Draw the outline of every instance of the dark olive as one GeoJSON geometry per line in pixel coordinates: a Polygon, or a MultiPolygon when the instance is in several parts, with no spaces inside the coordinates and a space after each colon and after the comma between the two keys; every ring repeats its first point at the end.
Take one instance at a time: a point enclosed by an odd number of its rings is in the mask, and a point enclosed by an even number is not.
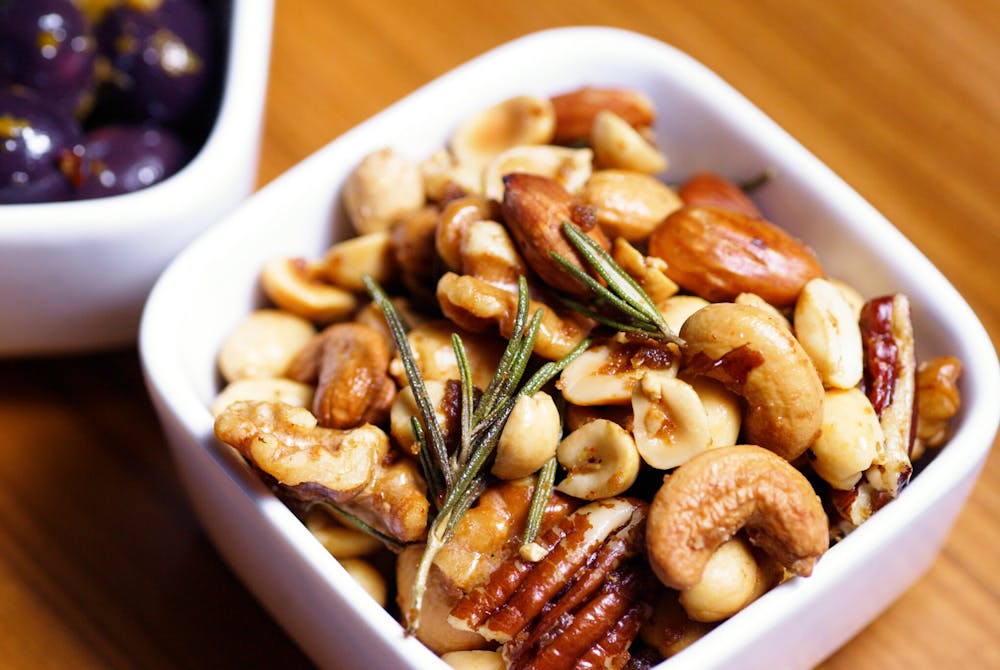
{"type": "Polygon", "coordinates": [[[163,128],[148,123],[140,125],[111,125],[103,126],[88,133],[85,138],[79,165],[77,197],[81,199],[102,197],[137,191],[164,180],[179,170],[188,159],[188,152],[183,142],[173,133],[163,128]]]}

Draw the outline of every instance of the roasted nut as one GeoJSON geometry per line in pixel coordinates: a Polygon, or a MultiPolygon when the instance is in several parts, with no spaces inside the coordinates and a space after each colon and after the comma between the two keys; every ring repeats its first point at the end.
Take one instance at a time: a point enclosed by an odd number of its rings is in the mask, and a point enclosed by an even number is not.
{"type": "Polygon", "coordinates": [[[461,241],[461,274],[474,276],[491,284],[510,291],[516,291],[520,277],[527,274],[527,267],[515,247],[505,227],[495,221],[475,221],[467,226],[461,241]]]}
{"type": "Polygon", "coordinates": [[[651,100],[641,91],[610,88],[586,87],[555,96],[551,99],[556,118],[554,142],[561,144],[571,144],[582,141],[589,141],[596,116],[602,110],[610,110],[636,128],[644,128],[652,125],[655,120],[655,109],[651,100]]]}
{"type": "Polygon", "coordinates": [[[385,607],[388,600],[388,589],[384,576],[371,564],[364,560],[356,558],[343,558],[338,561],[344,569],[380,606],[385,607]]]}
{"type": "Polygon", "coordinates": [[[697,394],[708,417],[708,424],[712,447],[735,445],[739,435],[741,424],[741,417],[742,409],[739,397],[727,390],[723,384],[711,378],[701,376],[690,380],[690,384],[697,394]]]}
{"type": "Polygon", "coordinates": [[[792,305],[807,280],[823,276],[823,270],[810,249],[774,224],[725,209],[700,206],[688,206],[674,212],[652,234],[649,242],[651,255],[661,257],[668,263],[668,275],[682,287],[712,302],[730,301],[743,292],[756,293],[769,303],[779,308],[792,305]]]}
{"type": "Polygon", "coordinates": [[[686,345],[681,375],[688,377],[702,375],[715,379],[747,401],[742,423],[745,439],[773,451],[787,460],[793,460],[803,453],[819,435],[822,418],[823,387],[812,363],[801,346],[784,326],[767,312],[751,306],[728,303],[707,305],[687,319],[679,332],[686,345]]]}
{"type": "Polygon", "coordinates": [[[518,397],[498,441],[492,473],[502,479],[515,479],[531,475],[555,455],[562,436],[562,429],[559,412],[551,396],[542,391],[530,396],[524,395],[518,397]]]}
{"type": "MultiPolygon", "coordinates": [[[[511,338],[516,317],[518,297],[516,293],[493,285],[476,277],[447,273],[438,281],[437,292],[438,302],[443,313],[457,325],[468,330],[480,333],[497,328],[504,338],[511,338]]],[[[529,314],[533,315],[540,307],[544,310],[534,347],[534,353],[549,360],[556,360],[567,354],[585,338],[593,327],[593,322],[575,313],[549,307],[535,300],[530,300],[529,314]]],[[[494,367],[489,370],[489,376],[495,371],[494,367]]]]}
{"type": "Polygon", "coordinates": [[[262,309],[251,313],[229,334],[218,353],[218,366],[222,377],[228,382],[244,379],[270,378],[283,376],[289,365],[299,352],[315,335],[315,329],[310,322],[298,316],[278,310],[262,309]]]}
{"type": "Polygon", "coordinates": [[[557,384],[565,400],[576,405],[627,405],[631,403],[633,389],[640,378],[651,369],[675,377],[680,363],[680,355],[676,348],[638,341],[625,343],[612,340],[591,346],[564,369],[557,384]]]}
{"type": "MultiPolygon", "coordinates": [[[[958,385],[958,380],[962,372],[962,365],[960,360],[952,356],[943,356],[921,362],[918,366],[917,375],[917,439],[923,447],[937,447],[944,443],[948,433],[950,420],[957,414],[961,404],[961,397],[958,385]]],[[[919,454],[913,453],[913,459],[919,458],[919,454]]]]}
{"type": "Polygon", "coordinates": [[[678,191],[678,195],[685,205],[691,206],[695,205],[717,207],[738,212],[748,217],[757,219],[764,218],[754,202],[740,186],[716,173],[702,172],[693,175],[683,182],[678,191]]]}
{"type": "Polygon", "coordinates": [[[707,300],[698,296],[679,294],[670,297],[657,304],[661,314],[674,333],[679,332],[685,321],[692,315],[703,307],[710,304],[707,300]]]}
{"type": "Polygon", "coordinates": [[[806,283],[796,302],[793,319],[795,336],[813,362],[825,386],[840,389],[854,388],[861,381],[863,366],[861,332],[850,306],[836,287],[825,279],[815,278],[806,283]]]}
{"type": "Polygon", "coordinates": [[[389,234],[385,231],[379,231],[338,242],[331,246],[316,270],[331,284],[346,291],[363,292],[367,289],[361,277],[367,274],[380,283],[389,282],[393,277],[395,266],[389,234]]]}
{"type": "Polygon", "coordinates": [[[439,149],[420,162],[419,167],[423,180],[427,199],[436,202],[441,202],[447,199],[450,192],[456,190],[465,195],[481,194],[482,186],[481,166],[460,163],[448,149],[439,149]]]}
{"type": "MultiPolygon", "coordinates": [[[[759,296],[753,293],[745,293],[738,294],[734,300],[735,304],[743,304],[753,306],[769,312],[791,331],[793,328],[791,323],[783,313],[759,296]]],[[[855,323],[858,320],[854,319],[855,323]]]]}
{"type": "Polygon", "coordinates": [[[752,445],[739,445],[709,450],[689,460],[670,475],[654,497],[649,514],[646,531],[647,551],[651,567],[663,584],[671,588],[686,589],[695,586],[701,579],[706,563],[721,544],[743,529],[751,543],[761,548],[783,566],[798,575],[808,576],[829,543],[827,517],[820,500],[807,479],[789,463],[768,450],[752,445]]]}
{"type": "Polygon", "coordinates": [[[634,416],[633,433],[639,454],[646,463],[657,469],[664,470],[676,467],[712,445],[707,413],[698,395],[690,384],[676,378],[676,374],[650,371],[645,373],[632,391],[632,405],[634,416]]]}
{"type": "Polygon", "coordinates": [[[650,175],[622,169],[603,169],[593,173],[580,194],[581,199],[596,209],[598,223],[612,237],[619,236],[633,242],[646,240],[656,227],[662,223],[668,215],[680,208],[683,204],[678,196],[665,184],[650,175]]]}
{"type": "Polygon", "coordinates": [[[883,447],[884,437],[875,412],[867,398],[858,388],[827,390],[824,398],[822,432],[811,448],[813,469],[834,488],[848,491],[857,484],[863,474],[871,465],[876,455],[883,447]]]}
{"type": "Polygon", "coordinates": [[[274,377],[260,379],[246,378],[237,380],[228,384],[216,397],[212,405],[211,410],[213,417],[217,416],[230,404],[236,401],[266,401],[281,402],[294,406],[310,408],[313,402],[314,390],[312,386],[284,378],[274,377]]]}
{"type": "Polygon", "coordinates": [[[668,299],[676,294],[679,288],[675,282],[666,276],[666,264],[660,259],[643,255],[624,238],[618,236],[613,243],[612,255],[616,263],[631,277],[635,280],[657,306],[663,305],[668,299]]]}
{"type": "Polygon", "coordinates": [[[318,324],[323,324],[345,318],[356,309],[357,303],[355,296],[349,292],[329,284],[322,280],[318,264],[302,258],[276,257],[265,263],[260,276],[261,285],[268,298],[279,307],[284,310],[318,324]]]}
{"type": "MultiPolygon", "coordinates": [[[[413,326],[407,334],[407,340],[418,368],[424,380],[457,380],[461,377],[451,338],[456,333],[461,337],[469,361],[473,385],[484,390],[497,369],[503,350],[503,343],[496,337],[479,333],[468,332],[446,320],[436,319],[413,326]]],[[[401,387],[409,383],[398,351],[390,363],[389,371],[401,387]]]]}
{"type": "Polygon", "coordinates": [[[459,163],[478,166],[484,166],[493,158],[509,148],[521,145],[548,144],[552,141],[556,119],[552,103],[547,98],[525,95],[511,98],[478,112],[461,123],[451,138],[450,146],[459,163]]]}
{"type": "Polygon", "coordinates": [[[679,601],[691,620],[703,622],[715,622],[723,620],[735,614],[755,600],[772,586],[766,573],[758,563],[748,542],[739,535],[725,542],[715,550],[705,565],[701,579],[696,585],[680,592],[679,601]]]}
{"type": "MultiPolygon", "coordinates": [[[[411,387],[407,385],[399,391],[392,406],[390,414],[390,433],[400,448],[404,451],[415,456],[419,453],[412,427],[411,417],[419,416],[419,410],[411,387]]],[[[449,400],[459,401],[461,397],[446,398],[446,390],[448,382],[438,380],[426,379],[424,385],[427,395],[435,412],[436,419],[444,434],[448,434],[451,424],[456,417],[455,413],[449,410],[449,400]]]]}
{"type": "Polygon", "coordinates": [[[670,658],[700,639],[713,629],[714,624],[692,621],[679,603],[677,591],[663,588],[654,600],[652,614],[639,631],[642,641],[654,649],[664,659],[670,658]]]}
{"type": "Polygon", "coordinates": [[[355,528],[346,526],[335,519],[330,512],[318,507],[313,507],[309,512],[305,520],[306,525],[309,530],[331,555],[339,559],[360,557],[369,555],[381,550],[385,546],[373,536],[355,528]]]}
{"type": "Polygon", "coordinates": [[[843,281],[835,278],[828,278],[828,281],[836,287],[845,301],[850,307],[854,322],[860,321],[861,312],[865,302],[864,297],[854,287],[843,281]]]}
{"type": "Polygon", "coordinates": [[[535,175],[515,173],[504,176],[505,187],[502,208],[504,220],[523,258],[539,277],[551,287],[575,296],[587,296],[589,290],[585,287],[551,256],[553,252],[582,269],[586,268],[580,256],[566,238],[562,229],[563,221],[575,222],[593,239],[606,249],[610,248],[610,243],[596,222],[593,208],[578,202],[555,180],[535,175]]]}
{"type": "Polygon", "coordinates": [[[455,670],[505,670],[506,665],[499,651],[493,650],[469,650],[449,652],[441,655],[441,660],[455,670]]]}
{"type": "Polygon", "coordinates": [[[343,200],[350,220],[357,232],[363,234],[387,230],[394,221],[406,214],[422,207],[426,203],[422,175],[417,164],[391,148],[383,148],[366,156],[348,177],[343,188],[343,200]]]}
{"type": "Polygon", "coordinates": [[[391,243],[393,258],[399,269],[400,277],[405,288],[416,301],[425,304],[433,304],[433,287],[440,270],[435,247],[435,240],[439,217],[438,209],[434,206],[425,206],[402,217],[391,225],[391,243]]]}
{"type": "Polygon", "coordinates": [[[632,431],[633,416],[630,405],[622,406],[583,406],[565,403],[564,408],[564,415],[565,429],[571,432],[591,421],[598,419],[606,419],[616,423],[628,431],[632,431]]]}
{"type": "Polygon", "coordinates": [[[479,196],[467,196],[450,201],[443,209],[439,215],[435,238],[435,248],[447,269],[458,272],[462,271],[461,243],[465,230],[471,223],[482,220],[498,220],[501,213],[498,203],[479,196]]]}
{"type": "Polygon", "coordinates": [[[665,171],[669,164],[665,155],[661,152],[625,120],[612,111],[602,110],[596,114],[591,132],[591,141],[594,149],[595,161],[602,168],[629,170],[646,174],[656,174],[665,171]]]}
{"type": "Polygon", "coordinates": [[[390,350],[384,337],[379,331],[359,323],[352,322],[331,325],[317,335],[301,353],[288,372],[304,383],[315,379],[317,386],[312,409],[321,426],[343,429],[352,428],[365,423],[380,424],[387,418],[396,392],[395,384],[388,374],[390,350]]]}
{"type": "Polygon", "coordinates": [[[594,153],[589,148],[576,149],[550,145],[522,145],[510,148],[498,155],[486,165],[483,174],[483,192],[487,198],[497,201],[503,201],[504,184],[503,176],[513,173],[526,173],[547,177],[556,181],[572,194],[578,192],[591,176],[594,153]]]}
{"type": "Polygon", "coordinates": [[[556,487],[560,492],[585,500],[598,500],[621,494],[635,482],[640,464],[639,455],[634,438],[619,425],[610,421],[599,419],[588,423],[571,433],[560,443],[556,454],[559,462],[567,471],[567,475],[556,487]]]}

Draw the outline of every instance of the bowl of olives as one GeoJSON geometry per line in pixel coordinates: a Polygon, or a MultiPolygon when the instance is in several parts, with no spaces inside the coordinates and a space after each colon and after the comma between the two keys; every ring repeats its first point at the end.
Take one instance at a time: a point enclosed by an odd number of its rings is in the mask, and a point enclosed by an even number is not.
{"type": "Polygon", "coordinates": [[[42,355],[99,350],[133,343],[142,306],[156,277],[179,250],[248,195],[254,188],[269,57],[273,3],[267,0],[0,0],[0,313],[0,356],[42,355]]]}

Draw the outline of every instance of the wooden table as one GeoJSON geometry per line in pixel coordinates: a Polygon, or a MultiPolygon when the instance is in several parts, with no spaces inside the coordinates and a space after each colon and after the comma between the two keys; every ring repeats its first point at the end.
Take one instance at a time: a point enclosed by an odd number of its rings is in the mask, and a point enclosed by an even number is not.
{"type": "MultiPolygon", "coordinates": [[[[976,310],[997,343],[1000,332],[1000,300],[996,287],[1000,237],[998,148],[1000,144],[1000,5],[994,0],[906,0],[815,2],[768,0],[745,2],[467,0],[463,2],[416,0],[398,5],[358,0],[278,0],[274,36],[272,73],[260,170],[263,184],[355,124],[441,73],[491,47],[531,31],[569,24],[606,24],[636,30],[675,44],[720,73],[826,162],[907,234],[945,273],[976,310]]],[[[0,362],[0,666],[7,668],[166,668],[309,667],[309,662],[229,572],[201,532],[184,499],[140,378],[135,350],[98,355],[0,362]]],[[[995,452],[942,553],[929,573],[883,615],[824,664],[823,668],[1000,668],[1000,457],[995,452]]]]}

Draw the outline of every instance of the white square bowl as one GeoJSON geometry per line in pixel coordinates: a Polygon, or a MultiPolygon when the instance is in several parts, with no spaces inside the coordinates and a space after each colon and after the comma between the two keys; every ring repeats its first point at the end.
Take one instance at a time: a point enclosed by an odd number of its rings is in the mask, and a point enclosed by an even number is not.
{"type": "Polygon", "coordinates": [[[217,390],[216,355],[225,337],[250,310],[262,304],[256,280],[265,258],[280,254],[318,257],[330,242],[349,233],[339,205],[339,185],[365,154],[389,145],[419,160],[443,145],[459,120],[488,104],[522,93],[553,94],[585,85],[633,86],[650,94],[659,112],[658,142],[672,162],[668,182],[707,168],[742,178],[772,166],[778,175],[754,196],[770,218],[813,246],[830,275],[847,279],[868,297],[901,290],[911,297],[920,358],[951,353],[968,363],[961,383],[964,400],[952,441],[897,499],[821,559],[812,577],[784,583],[661,667],[666,668],[806,668],[815,665],[880,613],[930,566],[978,476],[1000,421],[1000,371],[988,336],[964,300],[922,254],[852,189],[720,78],[679,51],[642,35],[605,28],[563,28],[530,35],[494,50],[441,77],[326,146],[262,190],[186,250],[165,272],[149,298],[141,327],[140,349],[148,386],[188,493],[208,533],[236,572],[312,658],[323,667],[446,667],[361,590],[300,522],[266,488],[230,448],[215,441],[209,406],[217,390]]]}
{"type": "Polygon", "coordinates": [[[134,193],[90,200],[32,204],[0,205],[0,345],[0,357],[65,353],[108,348],[136,342],[141,309],[156,279],[174,256],[200,233],[250,195],[255,185],[259,142],[269,62],[273,0],[228,0],[216,3],[226,22],[227,43],[219,107],[210,132],[201,149],[179,172],[160,183],[134,193]]]}

